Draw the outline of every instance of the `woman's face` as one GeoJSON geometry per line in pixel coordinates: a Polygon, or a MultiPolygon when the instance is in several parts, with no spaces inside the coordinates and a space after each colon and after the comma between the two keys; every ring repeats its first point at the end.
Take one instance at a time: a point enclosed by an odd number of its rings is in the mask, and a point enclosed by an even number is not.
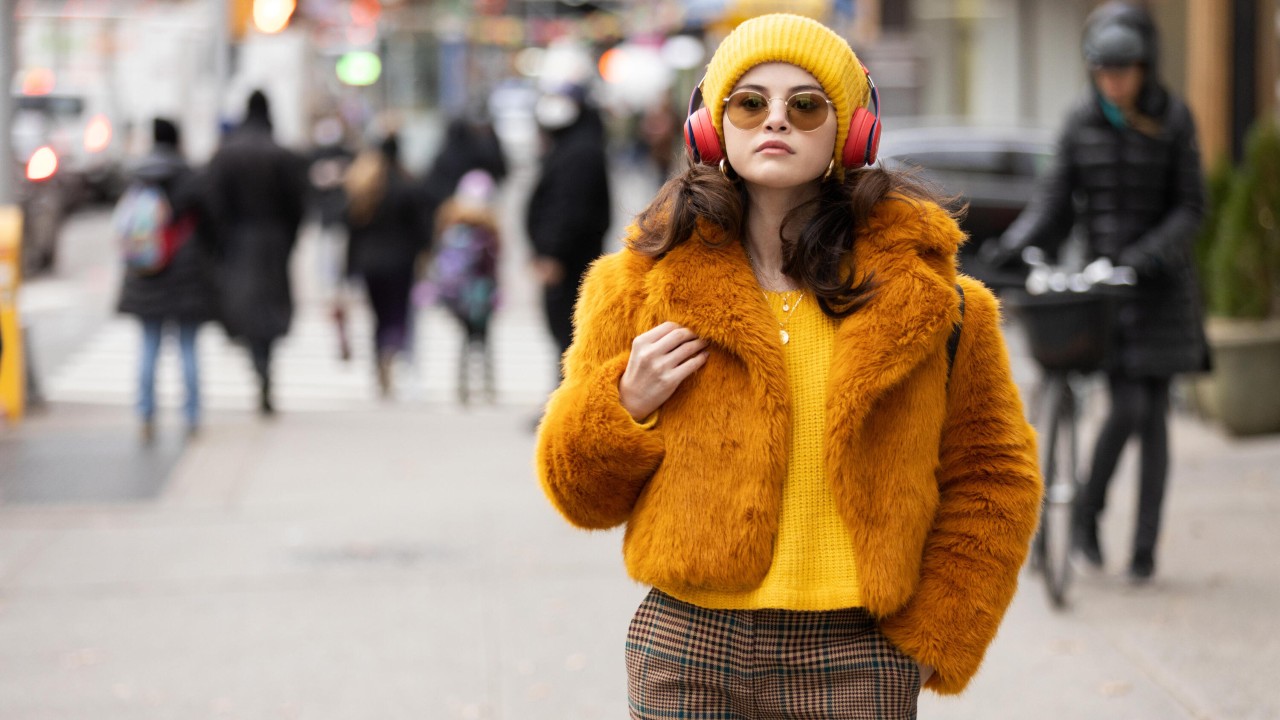
{"type": "Polygon", "coordinates": [[[1092,71],[1093,79],[1100,93],[1110,102],[1124,109],[1131,109],[1135,104],[1144,79],[1143,69],[1141,65],[1134,64],[1120,67],[1107,67],[1097,68],[1092,71]]]}
{"type": "Polygon", "coordinates": [[[832,159],[836,133],[836,114],[816,78],[798,66],[774,62],[756,66],[743,75],[730,93],[734,100],[726,103],[722,126],[729,165],[748,183],[771,188],[790,188],[817,180],[825,174],[832,159]],[[759,125],[741,129],[732,120],[745,114],[741,106],[736,114],[732,106],[736,103],[745,105],[745,109],[761,108],[749,123],[759,118],[759,125]],[[801,130],[795,123],[807,124],[803,114],[814,117],[823,111],[825,106],[825,120],[813,130],[801,130]],[[799,94],[808,94],[795,99],[789,112],[788,100],[799,94]],[[761,96],[767,100],[767,111],[760,104],[761,96]],[[748,96],[745,92],[755,92],[757,96],[748,96]]]}

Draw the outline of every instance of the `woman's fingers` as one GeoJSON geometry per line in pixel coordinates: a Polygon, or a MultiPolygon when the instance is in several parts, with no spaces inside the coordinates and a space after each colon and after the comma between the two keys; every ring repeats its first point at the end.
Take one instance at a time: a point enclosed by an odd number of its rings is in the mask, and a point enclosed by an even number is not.
{"type": "Polygon", "coordinates": [[[673,330],[681,326],[673,322],[667,321],[637,336],[633,342],[633,350],[650,345],[673,330]]]}
{"type": "Polygon", "coordinates": [[[690,357],[680,364],[671,369],[667,374],[668,379],[677,386],[705,364],[710,354],[709,350],[704,349],[690,357]]]}
{"type": "Polygon", "coordinates": [[[672,323],[673,327],[666,333],[652,342],[652,351],[655,356],[663,356],[690,342],[698,340],[698,336],[690,330],[672,323]]]}
{"type": "Polygon", "coordinates": [[[703,351],[709,346],[708,341],[699,338],[695,338],[678,346],[665,355],[661,364],[668,368],[673,368],[679,366],[690,358],[703,351]]]}

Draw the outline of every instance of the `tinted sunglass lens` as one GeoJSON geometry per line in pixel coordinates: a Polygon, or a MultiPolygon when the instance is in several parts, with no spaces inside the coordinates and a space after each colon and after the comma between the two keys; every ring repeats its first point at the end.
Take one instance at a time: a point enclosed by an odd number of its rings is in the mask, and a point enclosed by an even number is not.
{"type": "Polygon", "coordinates": [[[828,104],[824,98],[814,93],[798,93],[787,100],[788,116],[797,129],[808,131],[816,129],[822,125],[826,118],[828,110],[828,104]]]}
{"type": "Polygon", "coordinates": [[[763,122],[769,111],[769,102],[764,96],[753,92],[742,92],[732,96],[729,103],[727,113],[729,119],[732,124],[740,129],[753,129],[763,122]]]}

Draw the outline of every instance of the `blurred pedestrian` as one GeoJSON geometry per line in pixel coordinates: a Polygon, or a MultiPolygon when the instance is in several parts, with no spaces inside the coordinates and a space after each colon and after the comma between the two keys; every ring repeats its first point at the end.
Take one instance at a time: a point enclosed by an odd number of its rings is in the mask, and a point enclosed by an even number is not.
{"type": "Polygon", "coordinates": [[[346,228],[345,224],[346,198],[343,186],[343,180],[355,154],[345,143],[346,132],[339,117],[325,117],[317,122],[313,130],[313,143],[308,172],[312,202],[320,228],[317,252],[317,268],[320,292],[329,307],[338,337],[339,356],[343,361],[351,359],[351,351],[348,330],[348,302],[343,273],[343,254],[346,244],[346,228]]]}
{"type": "Polygon", "coordinates": [[[1126,3],[1109,1],[1090,14],[1082,39],[1092,87],[1067,116],[1053,168],[1041,183],[1037,196],[1001,239],[994,261],[1001,262],[1031,245],[1054,251],[1077,223],[1083,225],[1088,254],[1137,270],[1137,296],[1124,302],[1119,311],[1114,361],[1108,372],[1111,407],[1096,444],[1087,487],[1076,503],[1075,536],[1079,551],[1090,564],[1101,568],[1105,562],[1098,536],[1098,517],[1104,509],[1107,489],[1127,440],[1137,434],[1141,445],[1139,503],[1128,572],[1133,581],[1144,582],[1154,575],[1157,540],[1169,462],[1167,417],[1171,379],[1177,374],[1207,370],[1208,357],[1191,248],[1203,214],[1203,184],[1194,123],[1188,107],[1165,87],[1157,75],[1157,30],[1147,10],[1126,3]]]}
{"type": "Polygon", "coordinates": [[[155,370],[165,328],[175,328],[181,355],[185,397],[184,413],[188,438],[197,436],[201,420],[201,408],[197,338],[200,324],[215,318],[217,302],[214,289],[208,231],[200,216],[200,196],[195,174],[182,155],[179,130],[175,123],[162,117],[153,121],[153,148],[131,172],[130,185],[117,208],[114,219],[118,232],[124,226],[148,225],[143,234],[156,233],[150,241],[133,234],[133,246],[125,249],[126,264],[117,311],[138,317],[143,335],[139,371],[138,410],[142,423],[142,440],[149,443],[154,439],[156,430],[155,370]],[[168,245],[144,250],[136,244],[140,241],[168,245]],[[149,202],[155,203],[149,208],[142,207],[149,202]]]}
{"type": "Polygon", "coordinates": [[[590,103],[584,87],[571,86],[540,96],[535,108],[536,119],[547,141],[538,177],[527,208],[526,229],[533,248],[533,270],[543,290],[544,310],[549,328],[562,356],[572,341],[572,315],[578,288],[589,264],[601,254],[611,219],[610,185],[607,166],[605,127],[599,111],[590,103]]]}
{"type": "Polygon", "coordinates": [[[247,345],[259,386],[259,411],[264,417],[275,414],[271,366],[274,344],[289,331],[294,307],[288,266],[304,213],[307,194],[305,162],[300,157],[274,142],[268,99],[260,90],[250,95],[243,124],[226,138],[208,166],[207,203],[217,226],[222,260],[219,279],[222,317],[229,337],[247,345]]]}
{"type": "Polygon", "coordinates": [[[501,244],[499,224],[493,206],[495,182],[485,170],[472,170],[463,176],[453,197],[442,206],[437,215],[436,246],[428,281],[432,297],[446,307],[461,325],[464,334],[458,369],[458,398],[464,405],[470,402],[473,358],[478,357],[482,365],[485,397],[491,402],[496,399],[492,352],[489,342],[490,321],[498,302],[498,262],[501,244]]]}
{"type": "Polygon", "coordinates": [[[669,177],[678,152],[676,142],[679,120],[672,105],[669,93],[663,92],[656,101],[644,110],[639,121],[638,133],[645,155],[656,171],[661,182],[665,182],[669,177]]]}
{"type": "Polygon", "coordinates": [[[346,220],[348,230],[347,275],[363,279],[375,320],[373,344],[377,383],[382,397],[391,395],[393,364],[397,356],[405,351],[410,331],[410,294],[414,283],[417,260],[427,245],[428,231],[420,189],[400,163],[398,136],[390,133],[377,149],[365,152],[358,156],[348,171],[344,185],[348,200],[346,220]]]}
{"type": "Polygon", "coordinates": [[[588,529],[627,524],[622,550],[631,577],[653,587],[631,622],[626,653],[632,718],[914,718],[921,684],[941,693],[959,693],[973,677],[1013,595],[1037,520],[1041,489],[1033,442],[1011,374],[995,298],[982,284],[956,274],[956,254],[964,236],[932,191],[898,172],[873,167],[879,135],[878,99],[869,75],[844,39],[814,20],[783,14],[759,16],[740,25],[716,49],[698,92],[708,106],[689,117],[696,163],[666,184],[629,230],[625,249],[595,262],[582,287],[564,381],[549,402],[538,440],[536,465],[544,491],[569,522],[588,529]]]}
{"type": "Polygon", "coordinates": [[[431,226],[435,226],[435,214],[440,206],[453,196],[462,177],[471,170],[483,170],[500,185],[508,173],[506,159],[498,137],[487,115],[480,105],[463,114],[449,119],[439,150],[423,178],[427,203],[426,214],[431,226]]]}

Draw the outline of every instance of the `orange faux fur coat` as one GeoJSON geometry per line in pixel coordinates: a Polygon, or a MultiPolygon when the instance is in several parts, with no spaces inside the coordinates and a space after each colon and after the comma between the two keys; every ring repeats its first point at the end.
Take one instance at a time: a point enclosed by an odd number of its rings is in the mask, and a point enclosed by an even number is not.
{"type": "MultiPolygon", "coordinates": [[[[1025,419],[1001,334],[997,301],[984,286],[955,272],[955,254],[964,234],[937,205],[893,199],[881,203],[855,245],[854,258],[859,273],[875,272],[880,291],[865,307],[841,321],[834,344],[826,414],[826,466],[834,497],[852,537],[864,602],[890,639],[913,658],[937,669],[926,687],[941,693],[959,693],[974,675],[1014,593],[1038,516],[1041,490],[1034,435],[1025,419]],[[967,308],[948,391],[946,341],[959,314],[956,281],[964,287],[967,308]]],[[[536,466],[547,497],[572,524],[597,530],[625,523],[624,557],[630,575],[641,582],[665,588],[754,589],[771,565],[785,471],[789,415],[788,387],[776,319],[770,314],[739,242],[711,248],[694,238],[656,260],[626,249],[596,261],[584,282],[577,309],[575,339],[564,360],[565,380],[549,401],[537,443],[536,466]],[[662,406],[656,427],[644,430],[620,405],[618,386],[635,336],[665,321],[680,323],[711,343],[709,360],[662,406]]]]}

